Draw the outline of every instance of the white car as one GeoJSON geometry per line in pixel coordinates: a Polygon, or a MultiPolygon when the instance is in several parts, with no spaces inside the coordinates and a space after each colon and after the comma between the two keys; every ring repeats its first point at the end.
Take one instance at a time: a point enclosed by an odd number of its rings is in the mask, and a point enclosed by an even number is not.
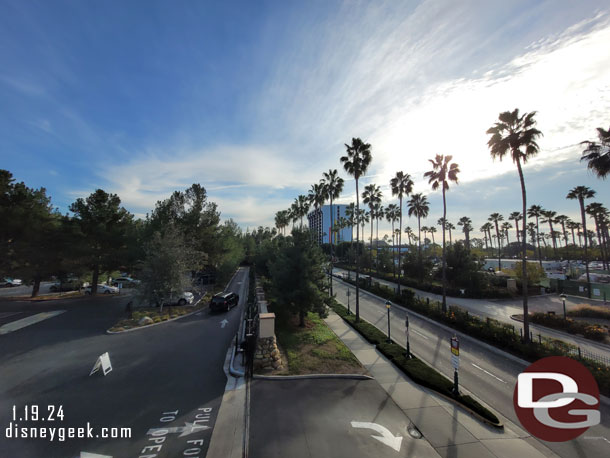
{"type": "Polygon", "coordinates": [[[6,277],[0,281],[0,287],[13,287],[20,286],[22,285],[22,281],[21,279],[17,279],[6,277]]]}
{"type": "MultiPolygon", "coordinates": [[[[100,294],[118,294],[119,292],[119,288],[102,284],[98,284],[97,287],[97,293],[100,294]]],[[[85,290],[85,294],[86,294],[90,295],[92,291],[91,286],[88,286],[85,290]]]]}
{"type": "Polygon", "coordinates": [[[173,296],[173,294],[168,303],[173,304],[177,304],[181,306],[189,304],[189,305],[193,303],[194,301],[194,297],[193,293],[189,292],[184,292],[176,297],[173,296]]]}

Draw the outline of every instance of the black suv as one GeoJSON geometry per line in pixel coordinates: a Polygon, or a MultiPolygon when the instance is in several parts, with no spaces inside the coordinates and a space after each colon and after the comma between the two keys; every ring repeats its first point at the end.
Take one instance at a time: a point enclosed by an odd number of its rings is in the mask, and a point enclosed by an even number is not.
{"type": "Polygon", "coordinates": [[[217,293],[219,294],[214,295],[210,302],[210,311],[229,311],[231,307],[238,305],[239,297],[236,293],[230,292],[217,293]]]}

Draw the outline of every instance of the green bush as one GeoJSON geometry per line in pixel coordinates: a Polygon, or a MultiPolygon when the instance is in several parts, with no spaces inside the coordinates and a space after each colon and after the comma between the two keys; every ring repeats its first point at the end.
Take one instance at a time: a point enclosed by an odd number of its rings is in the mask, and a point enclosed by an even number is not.
{"type": "Polygon", "coordinates": [[[593,306],[582,304],[568,311],[567,314],[568,316],[597,318],[610,320],[610,309],[605,307],[593,306]]]}

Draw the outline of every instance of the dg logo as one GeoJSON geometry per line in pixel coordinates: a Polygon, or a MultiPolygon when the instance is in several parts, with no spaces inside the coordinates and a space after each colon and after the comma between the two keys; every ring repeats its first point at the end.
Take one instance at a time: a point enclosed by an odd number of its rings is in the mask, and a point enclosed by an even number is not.
{"type": "Polygon", "coordinates": [[[519,374],[513,397],[515,411],[523,427],[533,435],[545,441],[560,442],[571,440],[581,435],[590,427],[600,423],[599,398],[599,388],[590,371],[577,361],[566,357],[556,356],[544,358],[530,365],[523,373],[519,374]]]}

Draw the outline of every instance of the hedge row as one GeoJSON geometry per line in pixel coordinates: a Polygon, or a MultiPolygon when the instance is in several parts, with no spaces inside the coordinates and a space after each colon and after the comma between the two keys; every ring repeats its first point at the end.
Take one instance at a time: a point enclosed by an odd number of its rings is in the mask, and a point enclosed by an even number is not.
{"type": "Polygon", "coordinates": [[[555,329],[563,330],[571,334],[578,334],[582,335],[586,338],[597,341],[604,341],[609,332],[602,326],[581,321],[576,321],[570,318],[565,319],[562,317],[553,314],[535,313],[530,318],[532,322],[555,329]]]}
{"type": "Polygon", "coordinates": [[[454,395],[453,390],[453,382],[434,369],[415,357],[407,358],[404,349],[394,342],[388,343],[386,335],[373,325],[363,320],[356,322],[354,314],[348,314],[346,308],[333,300],[331,304],[332,309],[355,329],[368,341],[376,346],[378,350],[415,382],[453,399],[472,410],[495,425],[500,425],[497,416],[468,395],[454,395]]]}
{"type": "MultiPolygon", "coordinates": [[[[360,288],[421,314],[477,339],[532,362],[548,356],[566,356],[574,358],[578,353],[577,347],[561,340],[542,337],[533,340],[529,343],[525,343],[520,335],[513,326],[493,319],[482,319],[475,315],[471,315],[468,311],[455,306],[449,306],[447,312],[443,313],[440,302],[432,302],[416,297],[413,291],[408,289],[403,289],[400,296],[391,288],[376,283],[369,288],[361,278],[360,288]]],[[[601,393],[610,397],[610,367],[586,358],[577,359],[590,370],[596,379],[601,393]]],[[[355,281],[343,280],[354,285],[355,281]]]]}

